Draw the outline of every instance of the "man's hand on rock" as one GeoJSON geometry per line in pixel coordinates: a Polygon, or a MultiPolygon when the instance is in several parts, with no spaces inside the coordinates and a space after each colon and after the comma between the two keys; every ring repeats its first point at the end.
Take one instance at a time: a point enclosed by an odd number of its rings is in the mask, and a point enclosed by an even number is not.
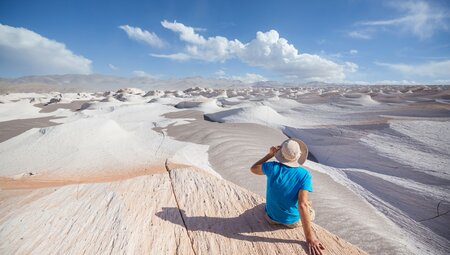
{"type": "Polygon", "coordinates": [[[307,241],[309,249],[309,254],[312,255],[320,255],[324,254],[325,247],[322,244],[318,239],[314,239],[307,241]]]}

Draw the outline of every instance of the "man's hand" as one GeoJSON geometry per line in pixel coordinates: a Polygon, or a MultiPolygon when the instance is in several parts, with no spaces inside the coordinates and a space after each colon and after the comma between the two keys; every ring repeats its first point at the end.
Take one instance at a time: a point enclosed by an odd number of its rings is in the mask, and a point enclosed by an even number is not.
{"type": "Polygon", "coordinates": [[[309,249],[309,254],[312,255],[320,255],[325,254],[321,251],[325,250],[325,248],[322,244],[318,239],[315,238],[311,240],[307,240],[308,245],[309,249]]]}
{"type": "Polygon", "coordinates": [[[272,146],[270,149],[268,154],[272,156],[272,157],[275,156],[276,153],[280,150],[281,146],[272,146]]]}

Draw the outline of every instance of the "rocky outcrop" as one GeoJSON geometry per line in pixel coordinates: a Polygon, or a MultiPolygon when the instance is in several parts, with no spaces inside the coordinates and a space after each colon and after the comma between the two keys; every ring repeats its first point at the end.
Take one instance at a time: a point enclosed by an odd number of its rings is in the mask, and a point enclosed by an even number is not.
{"type": "MultiPolygon", "coordinates": [[[[172,214],[171,212],[179,211],[188,234],[195,254],[309,254],[302,228],[290,229],[280,226],[269,225],[264,218],[264,198],[227,181],[191,168],[170,169],[169,165],[171,181],[178,208],[164,207],[160,213],[162,215],[172,214]]],[[[366,254],[360,249],[332,234],[314,223],[314,230],[327,249],[327,254],[366,254]]],[[[176,222],[177,218],[171,219],[169,218],[165,220],[176,222]]]]}
{"type": "MultiPolygon", "coordinates": [[[[167,172],[102,183],[90,183],[33,189],[0,190],[1,207],[0,212],[0,254],[190,254],[307,254],[307,249],[302,229],[291,229],[270,225],[264,220],[264,199],[257,195],[234,184],[205,172],[188,166],[166,164],[167,172]]],[[[327,249],[327,254],[365,254],[363,251],[314,224],[314,230],[327,249]]]]}

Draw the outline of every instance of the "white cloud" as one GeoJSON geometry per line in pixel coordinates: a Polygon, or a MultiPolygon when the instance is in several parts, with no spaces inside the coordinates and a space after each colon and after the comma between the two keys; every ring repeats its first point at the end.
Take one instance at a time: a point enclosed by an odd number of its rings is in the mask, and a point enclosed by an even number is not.
{"type": "Polygon", "coordinates": [[[76,55],[66,47],[63,43],[48,39],[34,32],[24,28],[18,28],[0,24],[0,68],[4,71],[19,72],[26,75],[35,74],[65,74],[69,73],[88,74],[92,72],[91,65],[92,61],[80,55],[76,55]]]}
{"type": "Polygon", "coordinates": [[[352,55],[354,55],[358,54],[358,50],[354,49],[352,49],[348,52],[352,55]]]}
{"type": "Polygon", "coordinates": [[[108,67],[113,70],[118,70],[118,68],[112,64],[108,64],[108,67]]]}
{"type": "Polygon", "coordinates": [[[357,71],[359,67],[358,65],[352,62],[345,62],[345,70],[348,72],[353,73],[357,71]]]}
{"type": "Polygon", "coordinates": [[[171,30],[180,34],[180,39],[187,42],[194,44],[203,44],[207,41],[202,36],[196,33],[193,27],[188,27],[181,23],[177,23],[176,21],[172,22],[169,22],[165,20],[161,22],[161,25],[165,28],[171,30]]]}
{"type": "Polygon", "coordinates": [[[243,76],[231,76],[230,79],[235,80],[239,80],[245,83],[253,83],[263,81],[267,81],[269,80],[265,77],[261,75],[253,73],[247,73],[243,76]]]}
{"type": "Polygon", "coordinates": [[[392,70],[397,71],[406,75],[412,76],[416,76],[429,77],[439,79],[448,79],[450,76],[450,60],[446,60],[442,61],[433,61],[421,64],[413,65],[405,64],[401,64],[385,63],[375,62],[375,64],[386,67],[392,70]]]}
{"type": "Polygon", "coordinates": [[[364,81],[347,81],[342,84],[349,84],[368,85],[412,85],[425,84],[423,83],[419,83],[413,80],[381,80],[377,81],[370,82],[364,81]]]}
{"type": "Polygon", "coordinates": [[[274,30],[266,32],[257,32],[256,38],[244,46],[237,54],[242,61],[250,65],[262,67],[266,69],[276,71],[285,75],[294,76],[298,79],[308,81],[312,80],[317,81],[332,81],[343,80],[345,77],[343,66],[319,56],[306,53],[299,53],[297,49],[284,38],[280,38],[278,32],[274,30]]]}
{"type": "Polygon", "coordinates": [[[419,83],[413,80],[382,80],[378,81],[372,82],[372,84],[377,85],[415,85],[419,84],[419,83]]]}
{"type": "Polygon", "coordinates": [[[348,32],[348,36],[353,37],[351,38],[362,39],[368,40],[372,38],[372,30],[354,30],[356,31],[352,31],[348,32]]]}
{"type": "Polygon", "coordinates": [[[165,44],[155,33],[144,30],[138,27],[132,27],[128,25],[121,25],[123,26],[119,26],[119,28],[126,32],[129,38],[139,42],[143,42],[151,46],[161,48],[165,46],[165,44]]]}
{"type": "Polygon", "coordinates": [[[236,39],[232,40],[219,36],[205,38],[196,32],[194,28],[175,22],[169,22],[165,20],[161,22],[162,26],[179,34],[180,39],[186,43],[185,51],[173,54],[152,54],[152,56],[179,60],[196,59],[211,62],[223,62],[232,58],[237,58],[248,65],[260,67],[302,80],[307,81],[339,81],[345,79],[346,64],[339,64],[317,55],[305,53],[300,53],[293,45],[288,43],[287,39],[280,37],[277,31],[273,30],[266,32],[257,32],[255,39],[245,44],[236,39]]]}
{"type": "Polygon", "coordinates": [[[219,70],[214,73],[216,76],[225,76],[226,74],[224,70],[219,70]]]}
{"type": "Polygon", "coordinates": [[[133,76],[140,77],[153,78],[153,79],[157,78],[157,76],[149,74],[144,71],[140,70],[134,70],[132,73],[133,76]]]}
{"type": "Polygon", "coordinates": [[[245,83],[253,83],[263,81],[267,81],[269,80],[265,77],[259,74],[251,73],[246,73],[246,74],[242,76],[234,75],[231,76],[227,75],[225,71],[221,69],[214,73],[214,75],[218,77],[218,78],[232,80],[237,80],[241,81],[245,83]]]}
{"type": "Polygon", "coordinates": [[[205,28],[197,27],[192,28],[195,30],[193,31],[200,32],[204,32],[208,30],[205,28]]]}
{"type": "Polygon", "coordinates": [[[450,79],[438,79],[440,80],[436,80],[432,83],[436,84],[441,85],[450,85],[450,79]]]}
{"type": "Polygon", "coordinates": [[[165,58],[180,61],[185,61],[191,59],[191,56],[184,53],[176,53],[174,54],[151,54],[149,55],[154,57],[161,58],[165,58]]]}
{"type": "Polygon", "coordinates": [[[441,7],[434,7],[425,1],[414,1],[399,1],[391,2],[391,6],[404,14],[400,17],[392,19],[358,22],[359,25],[375,27],[398,27],[403,30],[409,32],[422,39],[430,37],[438,30],[448,30],[449,11],[441,7]]]}
{"type": "Polygon", "coordinates": [[[237,40],[231,41],[224,37],[220,36],[210,37],[206,39],[202,36],[196,33],[194,28],[183,25],[185,24],[174,22],[169,22],[165,20],[161,22],[162,26],[170,30],[179,34],[180,39],[188,44],[186,47],[186,54],[182,55],[178,54],[162,55],[157,55],[157,57],[164,57],[173,59],[177,59],[182,56],[181,60],[192,59],[196,59],[211,62],[216,62],[218,61],[223,62],[233,56],[237,50],[243,46],[242,43],[237,40]]]}

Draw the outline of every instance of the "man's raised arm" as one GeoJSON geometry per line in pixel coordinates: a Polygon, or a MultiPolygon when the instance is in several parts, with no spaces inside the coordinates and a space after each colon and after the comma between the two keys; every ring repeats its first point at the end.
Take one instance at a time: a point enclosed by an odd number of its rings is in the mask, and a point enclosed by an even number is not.
{"type": "Polygon", "coordinates": [[[250,169],[252,173],[259,175],[264,175],[263,171],[262,170],[262,164],[272,158],[280,148],[280,146],[272,146],[270,149],[268,154],[266,155],[261,159],[255,163],[254,163],[250,169]]]}

